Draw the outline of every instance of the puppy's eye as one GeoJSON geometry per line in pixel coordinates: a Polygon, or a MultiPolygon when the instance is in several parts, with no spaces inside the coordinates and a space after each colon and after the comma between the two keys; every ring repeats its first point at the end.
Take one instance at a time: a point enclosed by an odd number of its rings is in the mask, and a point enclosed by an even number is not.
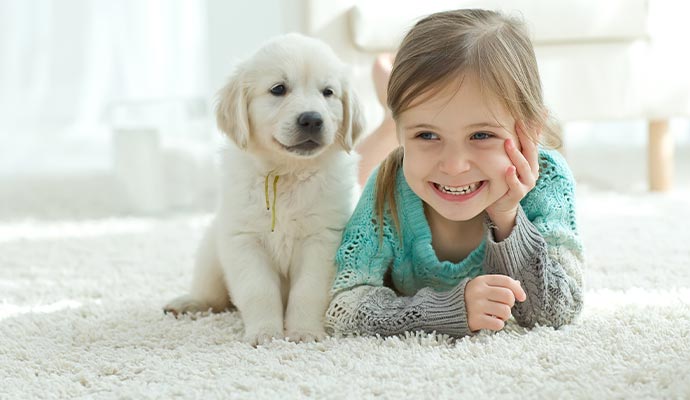
{"type": "Polygon", "coordinates": [[[277,84],[270,89],[271,94],[275,96],[281,96],[285,95],[286,91],[286,89],[284,85],[282,84],[277,84]]]}
{"type": "Polygon", "coordinates": [[[329,97],[333,95],[334,93],[332,89],[331,88],[327,88],[322,91],[324,92],[322,92],[325,97],[329,97]]]}

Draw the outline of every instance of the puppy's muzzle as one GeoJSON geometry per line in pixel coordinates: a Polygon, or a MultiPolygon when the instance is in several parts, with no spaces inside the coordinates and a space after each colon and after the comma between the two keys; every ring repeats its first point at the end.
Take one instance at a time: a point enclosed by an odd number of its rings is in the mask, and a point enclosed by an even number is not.
{"type": "Polygon", "coordinates": [[[320,134],[323,124],[323,120],[320,113],[316,112],[305,112],[300,114],[297,120],[297,123],[301,132],[311,135],[315,135],[320,134]]]}
{"type": "Polygon", "coordinates": [[[288,150],[302,154],[308,153],[321,147],[323,140],[322,136],[323,126],[323,119],[320,113],[311,111],[301,113],[297,119],[298,143],[288,147],[288,150]]]}

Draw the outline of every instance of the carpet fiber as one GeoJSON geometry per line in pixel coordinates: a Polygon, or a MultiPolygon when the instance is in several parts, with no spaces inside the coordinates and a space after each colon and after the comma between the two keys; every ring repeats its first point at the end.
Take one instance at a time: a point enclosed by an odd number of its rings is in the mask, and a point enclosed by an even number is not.
{"type": "Polygon", "coordinates": [[[280,398],[482,398],[690,398],[690,210],[686,195],[619,194],[582,190],[578,193],[579,223],[587,253],[585,309],[576,323],[558,330],[539,327],[528,331],[512,323],[503,332],[453,340],[443,336],[411,334],[404,337],[331,339],[315,344],[297,344],[279,341],[254,349],[239,341],[244,327],[236,313],[223,313],[193,320],[162,315],[161,306],[169,299],[183,292],[190,282],[193,253],[210,214],[145,218],[5,219],[0,222],[0,398],[280,398]]]}

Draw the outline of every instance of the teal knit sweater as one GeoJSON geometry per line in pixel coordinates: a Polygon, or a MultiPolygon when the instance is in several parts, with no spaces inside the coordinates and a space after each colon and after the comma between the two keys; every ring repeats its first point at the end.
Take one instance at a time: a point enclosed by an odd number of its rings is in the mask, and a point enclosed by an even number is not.
{"type": "Polygon", "coordinates": [[[407,330],[433,330],[458,336],[470,333],[466,325],[466,313],[464,305],[464,287],[468,280],[481,274],[504,274],[520,280],[528,295],[528,300],[515,306],[512,313],[521,325],[531,326],[537,323],[558,326],[571,321],[581,308],[581,269],[583,250],[577,232],[574,202],[574,180],[565,160],[555,151],[539,150],[540,175],[536,185],[521,202],[515,226],[509,237],[501,242],[495,242],[488,218],[483,242],[461,262],[439,261],[432,246],[431,231],[425,216],[422,200],[410,189],[401,170],[397,173],[396,194],[401,235],[396,231],[389,212],[384,219],[383,243],[379,241],[378,229],[374,209],[375,184],[377,171],[373,173],[364,189],[360,200],[344,232],[341,245],[336,255],[337,273],[332,290],[334,297],[327,314],[326,325],[333,333],[399,334],[407,330]],[[384,280],[390,274],[393,288],[385,288],[384,280]]]}

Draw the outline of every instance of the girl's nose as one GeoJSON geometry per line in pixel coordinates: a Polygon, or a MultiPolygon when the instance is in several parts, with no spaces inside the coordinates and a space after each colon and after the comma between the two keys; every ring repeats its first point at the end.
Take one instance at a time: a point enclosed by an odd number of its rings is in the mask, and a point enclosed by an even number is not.
{"type": "Polygon", "coordinates": [[[460,174],[469,170],[470,168],[470,158],[467,153],[453,146],[448,146],[443,153],[439,165],[440,171],[445,174],[452,176],[460,174]]]}

